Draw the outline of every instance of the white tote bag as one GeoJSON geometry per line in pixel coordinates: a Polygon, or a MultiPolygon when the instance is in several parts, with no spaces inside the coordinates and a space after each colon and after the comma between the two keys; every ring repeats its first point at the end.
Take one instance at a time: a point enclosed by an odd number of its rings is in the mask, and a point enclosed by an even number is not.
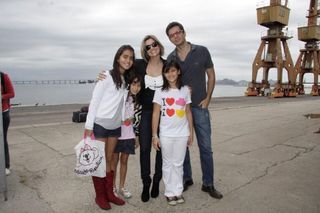
{"type": "Polygon", "coordinates": [[[79,176],[89,176],[104,177],[106,176],[105,147],[105,143],[100,141],[95,140],[94,137],[90,138],[90,137],[84,137],[74,148],[76,152],[76,168],[75,166],[74,172],[79,176]]]}

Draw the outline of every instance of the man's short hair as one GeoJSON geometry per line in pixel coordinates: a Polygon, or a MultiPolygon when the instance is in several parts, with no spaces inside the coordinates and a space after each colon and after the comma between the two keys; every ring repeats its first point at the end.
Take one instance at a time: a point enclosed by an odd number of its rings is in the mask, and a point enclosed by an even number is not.
{"type": "Polygon", "coordinates": [[[169,35],[169,30],[174,27],[177,26],[181,29],[180,30],[184,31],[184,28],[182,24],[178,22],[171,22],[171,24],[170,22],[166,28],[166,33],[168,37],[169,35]]]}

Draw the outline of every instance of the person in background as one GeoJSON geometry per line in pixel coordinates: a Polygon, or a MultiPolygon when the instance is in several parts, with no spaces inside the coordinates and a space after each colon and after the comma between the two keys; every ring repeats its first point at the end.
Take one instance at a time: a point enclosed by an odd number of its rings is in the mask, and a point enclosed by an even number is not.
{"type": "Polygon", "coordinates": [[[124,96],[124,107],[122,119],[121,130],[121,137],[118,138],[118,142],[115,148],[112,161],[113,161],[114,179],[114,193],[118,193],[122,196],[127,199],[131,197],[132,195],[129,190],[125,186],[126,175],[127,173],[128,159],[130,154],[135,154],[135,150],[139,145],[139,133],[138,128],[140,121],[141,110],[141,106],[139,102],[138,95],[141,89],[141,80],[140,76],[136,75],[135,72],[131,72],[128,76],[127,81],[128,86],[128,90],[124,96]],[[116,189],[116,182],[117,166],[120,158],[120,173],[119,190],[116,189]]]}
{"type": "Polygon", "coordinates": [[[113,68],[108,72],[106,72],[106,79],[97,82],[93,92],[92,98],[90,102],[89,109],[85,125],[85,136],[91,136],[93,133],[96,140],[105,142],[106,170],[106,178],[92,177],[93,182],[96,194],[96,198],[95,200],[98,206],[102,209],[111,209],[109,202],[111,202],[117,205],[124,205],[125,201],[114,195],[113,188],[114,171],[111,170],[111,165],[114,149],[121,134],[121,121],[126,84],[124,79],[125,74],[131,71],[135,59],[134,50],[130,45],[124,45],[120,47],[115,55],[113,63],[113,68]]]}
{"type": "MultiPolygon", "coordinates": [[[[209,193],[209,195],[217,199],[221,199],[223,196],[214,186],[214,168],[212,147],[211,140],[211,127],[210,114],[208,110],[215,84],[215,72],[211,56],[207,48],[203,46],[193,44],[186,41],[186,33],[182,24],[177,22],[170,22],[166,28],[166,33],[171,43],[175,45],[175,50],[170,53],[166,61],[174,60],[178,62],[181,68],[182,74],[182,83],[190,87],[192,92],[191,96],[192,102],[192,112],[194,127],[200,152],[200,157],[202,173],[202,191],[209,193]],[[206,75],[207,77],[207,84],[206,81],[206,75]]],[[[187,149],[184,165],[184,190],[187,190],[189,186],[193,185],[192,173],[190,159],[189,149],[187,149]]]]}
{"type": "Polygon", "coordinates": [[[10,175],[11,174],[10,167],[10,158],[8,142],[7,138],[7,134],[10,122],[10,99],[14,98],[15,94],[13,86],[8,74],[5,73],[0,71],[1,79],[1,83],[2,103],[2,109],[3,129],[4,148],[5,158],[5,164],[6,170],[5,168],[6,175],[10,175]]]}
{"type": "Polygon", "coordinates": [[[189,88],[181,83],[181,72],[179,64],[172,60],[166,64],[163,71],[164,79],[162,90],[156,90],[153,101],[154,102],[152,122],[152,138],[153,146],[157,151],[161,146],[163,165],[163,179],[165,187],[165,195],[169,205],[183,204],[185,201],[182,195],[183,187],[183,164],[185,157],[187,146],[191,146],[193,139],[193,127],[191,109],[190,105],[191,101],[191,96],[189,88]],[[160,121],[160,129],[159,134],[160,138],[158,137],[158,133],[159,119],[160,121]]]}

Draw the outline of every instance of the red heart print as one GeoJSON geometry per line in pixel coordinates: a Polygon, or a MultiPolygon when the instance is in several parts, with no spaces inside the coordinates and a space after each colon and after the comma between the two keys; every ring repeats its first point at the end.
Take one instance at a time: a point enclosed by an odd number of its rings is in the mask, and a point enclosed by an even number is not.
{"type": "Polygon", "coordinates": [[[169,117],[173,116],[175,112],[175,110],[173,109],[166,109],[166,112],[169,117]]]}
{"type": "Polygon", "coordinates": [[[166,98],[166,103],[171,106],[172,105],[174,104],[175,99],[173,98],[166,98]]]}
{"type": "Polygon", "coordinates": [[[126,126],[129,126],[131,123],[132,122],[128,119],[124,121],[123,120],[123,124],[126,126]]]}

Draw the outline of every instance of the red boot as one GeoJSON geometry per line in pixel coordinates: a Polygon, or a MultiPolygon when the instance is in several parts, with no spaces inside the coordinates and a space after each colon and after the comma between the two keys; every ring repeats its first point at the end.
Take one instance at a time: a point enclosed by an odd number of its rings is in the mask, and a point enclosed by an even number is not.
{"type": "Polygon", "coordinates": [[[120,198],[115,196],[113,190],[113,186],[114,172],[112,171],[108,172],[107,172],[105,180],[105,187],[107,199],[108,201],[113,203],[117,205],[124,205],[125,203],[125,201],[120,198]]]}
{"type": "Polygon", "coordinates": [[[106,192],[105,194],[104,178],[96,177],[92,176],[92,178],[96,194],[96,196],[95,201],[98,206],[102,209],[106,210],[111,209],[111,207],[107,199],[106,192]]]}

